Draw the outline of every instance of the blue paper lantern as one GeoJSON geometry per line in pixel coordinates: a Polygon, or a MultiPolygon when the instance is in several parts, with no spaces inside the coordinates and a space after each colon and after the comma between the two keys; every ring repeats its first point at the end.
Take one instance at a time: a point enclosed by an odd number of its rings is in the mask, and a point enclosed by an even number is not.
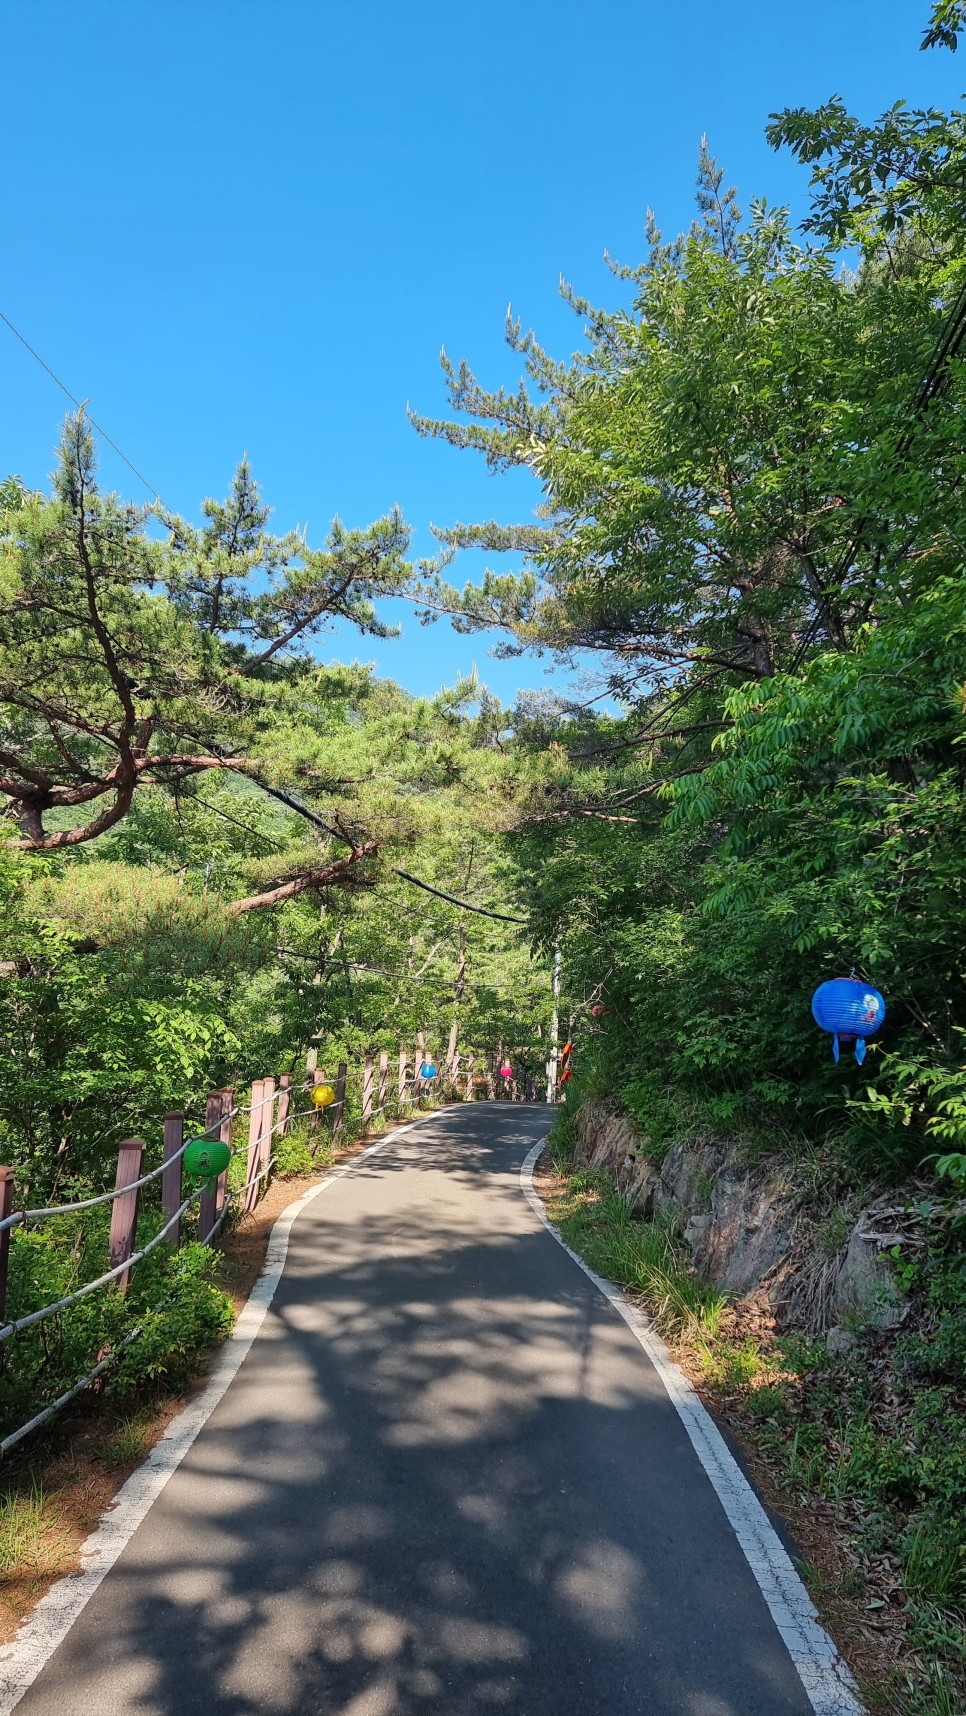
{"type": "Polygon", "coordinates": [[[420,1065],[419,1074],[420,1079],[428,1082],[435,1078],[437,1069],[431,1061],[425,1061],[420,1065]]]}
{"type": "Polygon", "coordinates": [[[840,1042],[855,1042],[855,1057],[860,1066],[865,1059],[866,1039],[880,1028],[886,1016],[886,1006],[882,994],[871,985],[852,977],[839,977],[822,983],[812,997],[812,1013],[819,1026],[833,1035],[833,1055],[837,1063],[840,1055],[840,1042]]]}

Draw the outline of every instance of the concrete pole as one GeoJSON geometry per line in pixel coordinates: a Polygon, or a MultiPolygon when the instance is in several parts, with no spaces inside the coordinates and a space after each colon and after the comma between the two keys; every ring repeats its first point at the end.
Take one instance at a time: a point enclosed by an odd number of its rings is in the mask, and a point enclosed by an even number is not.
{"type": "Polygon", "coordinates": [[[547,1075],[546,1102],[552,1103],[557,1082],[559,1018],[559,1002],[561,982],[561,964],[562,960],[559,936],[555,945],[552,990],[553,1001],[551,1025],[551,1044],[550,1057],[547,1064],[547,1075]]]}

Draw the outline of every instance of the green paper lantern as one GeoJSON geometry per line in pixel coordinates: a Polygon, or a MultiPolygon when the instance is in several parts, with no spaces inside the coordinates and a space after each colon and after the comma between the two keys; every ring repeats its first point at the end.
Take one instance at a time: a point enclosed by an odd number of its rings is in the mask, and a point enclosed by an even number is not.
{"type": "Polygon", "coordinates": [[[230,1147],[224,1142],[202,1138],[195,1138],[188,1143],[183,1157],[185,1170],[190,1177],[200,1182],[211,1182],[217,1179],[228,1167],[231,1157],[230,1147]]]}

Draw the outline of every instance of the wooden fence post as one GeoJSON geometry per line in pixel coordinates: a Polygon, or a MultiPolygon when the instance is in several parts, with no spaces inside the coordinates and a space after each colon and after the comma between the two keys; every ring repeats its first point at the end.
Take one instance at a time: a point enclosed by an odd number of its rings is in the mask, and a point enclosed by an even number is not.
{"type": "Polygon", "coordinates": [[[466,1091],[466,1100],[473,1100],[475,1069],[475,1053],[470,1049],[467,1058],[466,1091]]]}
{"type": "Polygon", "coordinates": [[[491,1101],[495,1098],[494,1061],[494,1053],[492,1049],[487,1051],[486,1059],[487,1063],[487,1082],[488,1096],[491,1101]]]}
{"type": "MultiPolygon", "coordinates": [[[[263,1081],[263,1099],[261,1132],[258,1173],[260,1174],[267,1169],[273,1152],[274,1145],[275,1081],[273,1077],[263,1081]]],[[[267,1188],[268,1175],[258,1181],[256,1203],[267,1188]]]]}
{"type": "MultiPolygon", "coordinates": [[[[231,1113],[234,1102],[234,1090],[226,1087],[210,1094],[206,1106],[206,1136],[211,1139],[216,1138],[230,1147],[232,1139],[232,1124],[231,1113]]],[[[199,1202],[199,1237],[202,1243],[206,1243],[224,1211],[227,1193],[227,1169],[217,1177],[214,1185],[205,1189],[199,1202]]]]}
{"type": "Polygon", "coordinates": [[[362,1106],[362,1115],[364,1130],[367,1130],[372,1118],[374,1082],[374,1057],[372,1051],[367,1051],[365,1055],[363,1079],[362,1106]]]}
{"type": "MultiPolygon", "coordinates": [[[[165,1114],[164,1127],[163,1160],[165,1165],[162,1177],[162,1217],[165,1224],[175,1216],[183,1201],[183,1157],[180,1153],[184,1140],[184,1117],[182,1111],[171,1111],[165,1114]]],[[[177,1249],[181,1242],[181,1221],[179,1220],[169,1232],[166,1242],[177,1249]]]]}
{"type": "Polygon", "coordinates": [[[280,1137],[284,1135],[287,1130],[291,1098],[291,1089],[293,1081],[293,1074],[283,1074],[280,1079],[277,1112],[277,1120],[280,1137]]]}
{"type": "Polygon", "coordinates": [[[333,1106],[333,1141],[341,1131],[345,1106],[347,1075],[347,1063],[341,1061],[338,1065],[336,1085],[336,1100],[333,1106]]]}
{"type": "MultiPolygon", "coordinates": [[[[208,1183],[202,1192],[199,1202],[199,1239],[203,1244],[207,1242],[215,1223],[216,1187],[208,1183]]],[[[206,1102],[205,1123],[205,1137],[212,1141],[217,1135],[222,1113],[222,1091],[216,1091],[209,1094],[206,1102]]]]}
{"type": "MultiPolygon", "coordinates": [[[[324,1112],[321,1108],[314,1108],[312,1117],[311,1128],[313,1132],[318,1132],[322,1124],[324,1112]]],[[[316,1066],[311,1071],[311,1080],[313,1088],[326,1082],[325,1073],[316,1066]]],[[[317,1148],[317,1144],[313,1146],[313,1150],[317,1148]]]]}
{"type": "MultiPolygon", "coordinates": [[[[109,1245],[109,1257],[111,1268],[124,1263],[133,1253],[139,1200],[139,1189],[125,1191],[113,1201],[109,1245]]],[[[115,1188],[130,1188],[141,1177],[145,1147],[144,1140],[129,1139],[122,1142],[119,1149],[115,1188]]],[[[125,1293],[130,1279],[130,1270],[125,1270],[117,1278],[118,1289],[125,1293]]]]}
{"type": "Polygon", "coordinates": [[[400,1108],[405,1106],[407,1092],[407,1083],[408,1059],[406,1049],[402,1046],[399,1052],[397,1094],[400,1108]]]}
{"type": "Polygon", "coordinates": [[[385,1111],[388,1100],[388,1052],[381,1051],[379,1057],[379,1111],[385,1111]]]}
{"type": "MultiPolygon", "coordinates": [[[[219,1140],[231,1148],[232,1143],[233,1125],[234,1091],[233,1087],[225,1087],[221,1092],[221,1110],[219,1132],[219,1140]]],[[[216,1181],[215,1210],[216,1221],[220,1219],[224,1210],[227,1197],[228,1170],[226,1168],[216,1181]]]]}
{"type": "Polygon", "coordinates": [[[244,1195],[244,1209],[247,1214],[253,1210],[257,1201],[257,1188],[256,1177],[259,1171],[258,1160],[260,1148],[263,1081],[255,1079],[252,1086],[246,1173],[246,1181],[244,1195]]]}
{"type": "MultiPolygon", "coordinates": [[[[12,1229],[8,1227],[0,1230],[0,1323],[5,1322],[5,1315],[10,1243],[12,1229]]],[[[0,1220],[6,1219],[12,1213],[15,1185],[15,1171],[8,1167],[0,1167],[0,1220]]]]}

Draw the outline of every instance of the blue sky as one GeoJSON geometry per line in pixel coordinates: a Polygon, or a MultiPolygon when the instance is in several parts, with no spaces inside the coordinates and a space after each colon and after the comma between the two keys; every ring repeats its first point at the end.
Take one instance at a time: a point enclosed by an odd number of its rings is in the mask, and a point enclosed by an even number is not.
{"type": "MultiPolygon", "coordinates": [[[[913,104],[956,104],[966,75],[966,56],[918,52],[928,0],[743,0],[685,7],[662,0],[516,0],[341,0],[64,0],[7,0],[2,9],[4,64],[1,307],[173,507],[194,516],[205,493],[224,494],[239,455],[247,450],[280,529],[302,521],[319,542],[333,513],[361,525],[398,500],[413,527],[415,552],[430,551],[429,521],[524,517],[537,499],[524,474],[490,479],[473,455],[419,440],[406,421],[407,401],[429,415],[445,409],[436,355],[467,356],[486,383],[517,378],[501,334],[507,302],[559,354],[576,345],[580,326],[556,296],[561,272],[599,302],[617,301],[602,253],[638,260],[647,205],[670,232],[691,220],[696,154],[703,131],[740,191],[805,210],[805,173],[763,142],[768,112],[785,105],[816,104],[835,91],[869,118],[902,95],[913,104]]],[[[402,640],[374,644],[348,634],[321,640],[319,656],[367,659],[414,691],[429,692],[474,665],[505,700],[520,686],[563,685],[536,660],[493,662],[485,639],[457,637],[445,623],[422,631],[408,615],[402,640]]],[[[0,470],[43,483],[66,402],[40,368],[0,325],[0,470]]],[[[131,474],[104,448],[103,480],[136,495],[131,474]]]]}

